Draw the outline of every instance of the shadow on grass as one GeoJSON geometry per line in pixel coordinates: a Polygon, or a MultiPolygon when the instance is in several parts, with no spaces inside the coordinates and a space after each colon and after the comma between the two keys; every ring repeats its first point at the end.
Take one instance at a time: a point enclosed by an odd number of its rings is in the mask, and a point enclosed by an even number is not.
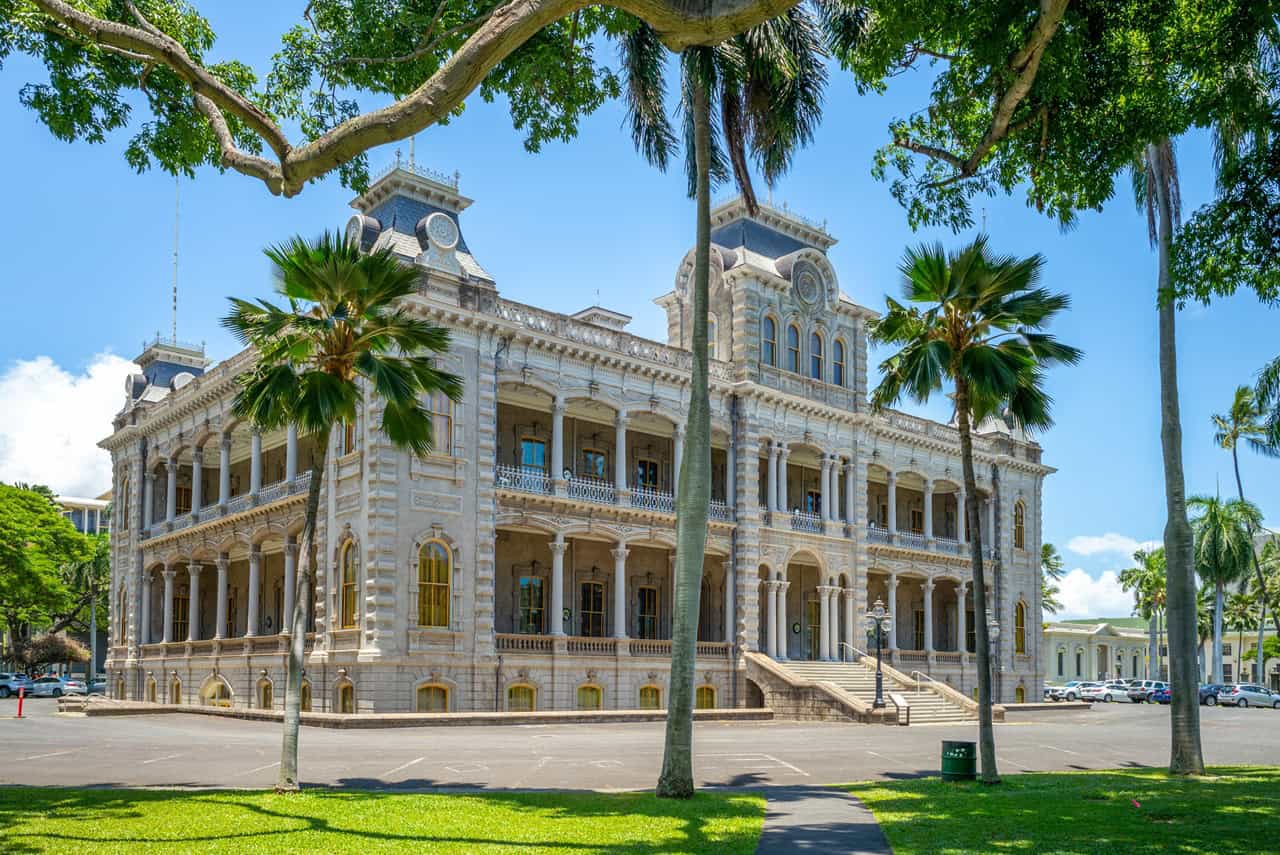
{"type": "MultiPolygon", "coordinates": [[[[285,796],[259,791],[192,791],[115,789],[0,788],[0,820],[6,853],[151,847],[168,851],[295,851],[363,851],[367,848],[466,852],[496,850],[621,853],[698,852],[753,853],[764,818],[759,799],[751,794],[702,793],[688,801],[661,800],[648,793],[607,794],[554,791],[473,791],[446,794],[319,788],[285,796]]],[[[405,782],[420,790],[431,786],[430,781],[405,782]]]]}
{"type": "Polygon", "coordinates": [[[1171,777],[1164,770],[1137,766],[1131,769],[1069,773],[1031,773],[1007,776],[999,786],[926,780],[852,785],[847,788],[872,810],[893,847],[901,855],[912,853],[1025,852],[1029,853],[1166,852],[1252,853],[1275,850],[1275,824],[1280,806],[1280,769],[1259,767],[1220,767],[1201,778],[1171,777]]]}

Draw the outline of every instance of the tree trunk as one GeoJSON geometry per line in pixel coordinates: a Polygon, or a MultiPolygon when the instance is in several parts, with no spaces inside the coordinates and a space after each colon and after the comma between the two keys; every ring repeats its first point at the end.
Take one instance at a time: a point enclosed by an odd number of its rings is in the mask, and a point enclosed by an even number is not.
{"type": "Polygon", "coordinates": [[[1164,540],[1166,555],[1166,601],[1169,617],[1170,684],[1174,689],[1171,702],[1171,774],[1204,774],[1200,735],[1195,646],[1197,621],[1192,532],[1187,518],[1177,373],[1176,330],[1176,306],[1170,298],[1170,255],[1173,233],[1170,181],[1177,180],[1166,172],[1164,158],[1159,149],[1170,144],[1166,139],[1159,144],[1148,144],[1146,153],[1153,175],[1158,214],[1158,309],[1161,433],[1167,512],[1164,540]]]}
{"type": "Polygon", "coordinates": [[[975,649],[977,664],[980,778],[985,784],[1000,783],[996,761],[992,709],[992,680],[987,621],[987,604],[985,570],[983,560],[982,534],[977,505],[978,493],[974,468],[970,427],[970,402],[968,384],[957,376],[956,385],[957,425],[960,439],[965,495],[966,532],[970,535],[970,551],[973,594],[975,649]]]}
{"type": "Polygon", "coordinates": [[[96,601],[93,588],[91,584],[90,619],[89,627],[90,649],[90,657],[89,664],[86,670],[86,691],[91,690],[91,685],[96,674],[97,644],[96,601]]]}
{"type": "Polygon", "coordinates": [[[1213,641],[1212,682],[1223,682],[1223,614],[1225,595],[1225,585],[1221,582],[1215,582],[1214,587],[1213,641]]]}
{"type": "Polygon", "coordinates": [[[301,707],[301,689],[310,602],[313,598],[316,558],[315,532],[322,481],[328,451],[329,429],[315,435],[316,450],[313,457],[299,560],[296,568],[295,601],[293,605],[286,669],[281,763],[276,788],[276,792],[292,792],[300,789],[298,774],[298,743],[301,707]]]}
{"type": "Polygon", "coordinates": [[[676,497],[677,531],[675,607],[673,621],[670,685],[663,764],[656,790],[658,797],[689,798],[694,794],[692,759],[692,724],[697,628],[707,526],[711,476],[708,370],[708,325],[710,222],[710,94],[702,80],[692,85],[696,176],[696,236],[693,284],[692,374],[687,428],[676,497]]]}

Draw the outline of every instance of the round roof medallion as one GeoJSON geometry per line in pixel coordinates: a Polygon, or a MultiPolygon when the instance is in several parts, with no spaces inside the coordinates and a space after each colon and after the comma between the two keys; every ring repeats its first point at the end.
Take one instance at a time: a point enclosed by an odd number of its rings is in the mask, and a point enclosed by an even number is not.
{"type": "Polygon", "coordinates": [[[793,271],[793,284],[795,292],[801,301],[810,306],[817,304],[821,299],[823,290],[820,274],[812,264],[802,262],[797,264],[793,271]]]}
{"type": "Polygon", "coordinates": [[[440,212],[436,212],[427,216],[426,231],[431,241],[443,249],[452,249],[457,245],[459,238],[459,232],[457,226],[449,216],[440,212]]]}

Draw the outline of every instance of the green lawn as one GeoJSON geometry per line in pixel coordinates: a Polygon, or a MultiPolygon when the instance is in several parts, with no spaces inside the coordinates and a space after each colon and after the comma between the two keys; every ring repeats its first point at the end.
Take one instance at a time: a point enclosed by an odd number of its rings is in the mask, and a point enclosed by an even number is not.
{"type": "Polygon", "coordinates": [[[688,802],[655,799],[651,794],[533,793],[421,794],[311,790],[291,797],[262,792],[228,791],[91,790],[0,788],[0,849],[7,853],[45,852],[308,853],[410,851],[417,853],[599,853],[754,853],[765,815],[763,798],[755,795],[700,794],[688,802]]]}
{"type": "Polygon", "coordinates": [[[1032,773],[1006,776],[1001,785],[989,787],[974,783],[945,783],[937,779],[851,785],[847,787],[875,813],[897,855],[916,853],[1152,853],[1260,853],[1280,848],[1280,767],[1218,767],[1201,779],[1170,778],[1163,770],[1141,769],[1076,773],[1032,773]]]}

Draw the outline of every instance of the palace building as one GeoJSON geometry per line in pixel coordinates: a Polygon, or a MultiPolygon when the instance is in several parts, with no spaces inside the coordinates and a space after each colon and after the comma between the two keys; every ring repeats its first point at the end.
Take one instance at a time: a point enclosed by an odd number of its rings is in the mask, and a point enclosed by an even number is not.
{"type": "MultiPolygon", "coordinates": [[[[345,713],[663,708],[668,692],[675,537],[674,493],[689,393],[692,253],[677,261],[673,289],[655,299],[668,318],[665,343],[628,333],[629,316],[597,306],[566,316],[517,301],[519,283],[496,283],[463,237],[465,199],[454,179],[398,162],[356,199],[346,235],[366,250],[388,247],[422,274],[409,310],[452,331],[452,346],[439,362],[465,380],[462,401],[432,400],[437,448],[425,458],[399,451],[379,432],[381,402],[369,393],[356,422],[334,432],[325,465],[318,533],[318,589],[307,626],[289,625],[313,440],[290,431],[260,434],[230,413],[238,377],[253,361],[249,350],[211,366],[201,348],[161,339],[145,347],[105,448],[112,454],[114,497],[110,693],[128,700],[280,708],[289,634],[307,633],[304,709],[345,713]]],[[[870,647],[863,616],[879,600],[894,615],[883,657],[903,673],[920,672],[968,697],[974,689],[973,610],[958,435],[953,426],[868,406],[868,322],[877,315],[844,294],[826,251],[836,242],[823,227],[770,205],[753,218],[737,199],[713,209],[711,311],[712,486],[697,651],[697,702],[700,707],[759,707],[771,694],[748,664],[769,658],[771,676],[817,661],[866,671],[856,660],[870,647]]],[[[1044,466],[1039,445],[998,418],[979,426],[975,448],[991,610],[998,625],[996,690],[1003,701],[1040,698],[1042,678],[1039,550],[1044,466]]]]}

